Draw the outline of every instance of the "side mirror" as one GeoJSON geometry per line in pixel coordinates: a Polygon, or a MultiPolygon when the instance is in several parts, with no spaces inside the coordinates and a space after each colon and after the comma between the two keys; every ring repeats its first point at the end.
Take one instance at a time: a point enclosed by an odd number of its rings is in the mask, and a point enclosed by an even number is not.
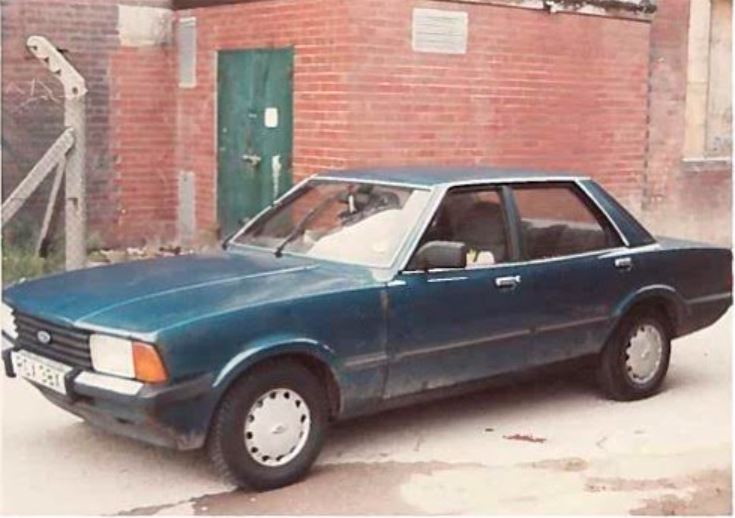
{"type": "Polygon", "coordinates": [[[467,263],[467,248],[466,243],[446,241],[432,241],[426,243],[419,249],[413,262],[416,266],[416,268],[424,271],[437,268],[465,268],[467,263]]]}

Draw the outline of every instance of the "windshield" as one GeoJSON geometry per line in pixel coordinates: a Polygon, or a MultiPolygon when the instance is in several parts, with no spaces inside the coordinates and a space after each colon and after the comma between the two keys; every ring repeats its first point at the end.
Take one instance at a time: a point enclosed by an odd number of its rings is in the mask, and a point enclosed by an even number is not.
{"type": "Polygon", "coordinates": [[[376,267],[387,267],[391,265],[399,247],[408,233],[415,225],[429,198],[430,192],[425,190],[365,183],[314,180],[304,185],[283,202],[256,220],[246,231],[235,238],[234,243],[270,248],[278,255],[282,252],[291,252],[317,258],[376,267]]]}

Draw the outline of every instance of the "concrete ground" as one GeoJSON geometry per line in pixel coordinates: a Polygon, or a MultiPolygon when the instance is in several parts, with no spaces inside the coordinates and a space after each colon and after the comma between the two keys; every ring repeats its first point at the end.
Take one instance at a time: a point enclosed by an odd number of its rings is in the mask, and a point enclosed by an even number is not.
{"type": "Polygon", "coordinates": [[[597,514],[731,514],[731,313],[711,328],[676,342],[664,392],[646,401],[619,403],[603,400],[588,381],[574,377],[556,377],[383,414],[340,425],[332,431],[328,444],[310,476],[294,486],[261,494],[233,490],[213,475],[202,452],[176,452],[156,448],[100,432],[47,403],[27,382],[2,380],[2,512],[16,514],[334,514],[478,514],[592,513],[597,514]]]}

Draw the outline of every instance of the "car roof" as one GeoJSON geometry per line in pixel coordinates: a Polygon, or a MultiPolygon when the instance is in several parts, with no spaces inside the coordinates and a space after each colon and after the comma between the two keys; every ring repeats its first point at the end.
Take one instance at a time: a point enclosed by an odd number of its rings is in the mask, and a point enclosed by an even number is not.
{"type": "Polygon", "coordinates": [[[329,178],[367,182],[379,182],[401,184],[412,186],[432,187],[442,185],[451,185],[468,183],[531,180],[535,181],[574,180],[588,179],[589,177],[568,172],[544,171],[528,169],[501,168],[495,167],[429,167],[414,166],[410,167],[381,167],[330,171],[317,174],[315,178],[325,179],[329,178]]]}

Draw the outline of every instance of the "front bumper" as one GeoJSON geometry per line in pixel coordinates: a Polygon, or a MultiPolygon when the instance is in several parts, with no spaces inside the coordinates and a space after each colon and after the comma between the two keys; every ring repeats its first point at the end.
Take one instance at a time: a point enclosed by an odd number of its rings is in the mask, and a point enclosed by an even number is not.
{"type": "MultiPolygon", "coordinates": [[[[105,430],[156,445],[179,449],[193,449],[203,446],[213,405],[211,390],[213,377],[209,375],[202,375],[181,382],[157,385],[143,383],[75,368],[65,375],[66,395],[29,381],[41,391],[45,397],[58,406],[105,430]]],[[[2,334],[2,357],[6,376],[15,377],[11,357],[12,351],[17,350],[11,340],[2,334]]]]}

